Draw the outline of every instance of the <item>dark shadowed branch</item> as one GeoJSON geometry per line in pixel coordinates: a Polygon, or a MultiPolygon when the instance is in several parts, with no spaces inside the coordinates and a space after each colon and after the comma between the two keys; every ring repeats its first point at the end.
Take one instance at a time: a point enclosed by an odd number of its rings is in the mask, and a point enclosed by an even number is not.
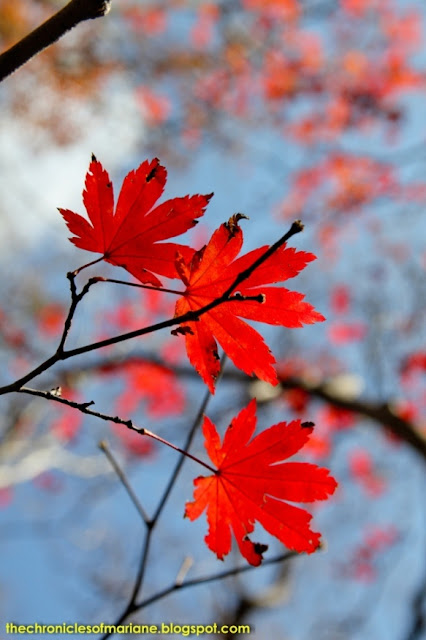
{"type": "Polygon", "coordinates": [[[369,418],[412,446],[426,461],[426,438],[415,425],[396,414],[389,403],[375,403],[360,399],[354,399],[345,398],[329,390],[326,383],[316,384],[312,384],[302,378],[289,378],[281,381],[282,388],[287,389],[299,388],[305,390],[311,395],[327,402],[339,408],[347,410],[369,418]]]}
{"type": "Polygon", "coordinates": [[[0,55],[0,81],[7,77],[41,51],[55,42],[70,30],[82,22],[104,16],[110,9],[110,0],[71,0],[67,5],[45,22],[9,49],[0,55]]]}

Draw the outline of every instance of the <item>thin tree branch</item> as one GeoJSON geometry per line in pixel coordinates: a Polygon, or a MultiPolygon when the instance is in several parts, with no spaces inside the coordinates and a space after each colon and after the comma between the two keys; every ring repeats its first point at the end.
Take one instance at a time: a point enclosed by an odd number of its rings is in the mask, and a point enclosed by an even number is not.
{"type": "Polygon", "coordinates": [[[9,49],[0,55],[0,82],[41,51],[52,44],[74,27],[83,21],[104,16],[110,9],[110,0],[71,0],[67,5],[45,22],[9,49]]]}
{"type": "MultiPolygon", "coordinates": [[[[359,398],[355,399],[345,398],[331,391],[326,382],[312,383],[302,377],[289,377],[280,380],[281,389],[301,389],[305,391],[311,396],[319,399],[333,406],[344,409],[368,418],[381,427],[391,432],[409,445],[426,460],[426,438],[418,427],[411,422],[399,416],[392,408],[391,403],[376,403],[359,398]]],[[[151,363],[160,364],[160,360],[154,355],[149,353],[136,354],[130,355],[109,356],[84,365],[78,369],[75,375],[96,370],[115,366],[119,367],[124,363],[151,363]]],[[[180,378],[193,378],[198,375],[191,366],[177,365],[170,366],[166,365],[170,370],[180,378]]],[[[223,377],[242,384],[250,383],[251,379],[240,372],[229,370],[224,373],[223,377]]],[[[66,370],[58,375],[67,377],[74,375],[73,371],[66,370]]]]}
{"type": "Polygon", "coordinates": [[[130,484],[124,472],[119,465],[110,448],[106,440],[102,440],[99,444],[99,448],[103,451],[126,491],[128,495],[138,512],[147,527],[150,527],[150,519],[133,489],[130,484]]]}
{"type": "MultiPolygon", "coordinates": [[[[58,362],[99,349],[116,344],[170,327],[183,323],[197,320],[205,313],[225,302],[241,301],[241,295],[237,295],[226,298],[222,296],[203,307],[195,311],[190,311],[180,316],[136,330],[70,350],[59,350],[53,355],[23,377],[8,385],[0,387],[0,395],[17,391],[25,384],[49,369],[58,362]]],[[[260,302],[260,298],[256,295],[255,299],[260,302]]],[[[253,297],[248,297],[244,299],[253,299],[253,297]]]]}
{"type": "MultiPolygon", "coordinates": [[[[21,378],[10,384],[0,387],[0,395],[11,392],[17,391],[25,384],[51,367],[59,361],[66,360],[75,356],[116,344],[176,325],[198,320],[204,314],[223,303],[244,300],[257,300],[260,304],[263,300],[263,296],[242,296],[238,293],[232,296],[232,292],[245,280],[279,248],[291,237],[304,229],[301,221],[295,221],[288,232],[269,248],[250,266],[238,275],[230,286],[222,295],[203,307],[198,309],[156,324],[76,348],[69,350],[58,349],[57,353],[52,356],[21,378]]],[[[99,281],[96,277],[90,281],[99,281]]]]}
{"type": "Polygon", "coordinates": [[[253,263],[246,269],[240,273],[234,281],[221,297],[225,299],[245,280],[250,277],[251,274],[283,245],[289,239],[293,236],[303,231],[304,226],[300,220],[296,220],[292,224],[288,232],[281,237],[278,241],[273,244],[253,263]]]}
{"type": "Polygon", "coordinates": [[[110,283],[114,283],[137,288],[157,291],[179,295],[184,295],[184,291],[180,291],[168,288],[160,287],[138,283],[122,281],[117,279],[107,278],[100,278],[100,281],[110,283]]]}
{"type": "Polygon", "coordinates": [[[50,400],[78,410],[79,411],[85,414],[110,422],[123,425],[132,430],[136,431],[144,436],[144,429],[135,427],[132,421],[123,419],[117,416],[113,416],[92,410],[89,407],[93,405],[93,401],[83,403],[77,402],[61,397],[56,390],[46,391],[38,390],[26,387],[22,387],[15,392],[39,397],[50,400]]]}
{"type": "Polygon", "coordinates": [[[60,340],[57,350],[57,354],[62,354],[64,350],[64,346],[71,327],[73,318],[77,307],[79,303],[88,292],[91,286],[100,281],[101,280],[97,277],[90,278],[83,287],[80,293],[77,292],[75,281],[76,276],[75,272],[66,273],[70,283],[71,301],[70,307],[64,325],[63,333],[60,340]]]}
{"type": "MultiPolygon", "coordinates": [[[[113,624],[113,626],[118,626],[124,622],[128,616],[139,611],[156,602],[170,595],[175,592],[180,590],[205,584],[212,582],[221,580],[257,569],[259,570],[264,567],[289,560],[300,555],[294,552],[288,552],[263,561],[260,566],[245,565],[215,574],[181,582],[176,581],[168,587],[160,591],[139,603],[134,604],[133,608],[129,611],[125,611],[113,624]]],[[[111,633],[106,633],[101,640],[105,640],[111,636],[111,633]]]]}
{"type": "MultiPolygon", "coordinates": [[[[224,303],[245,300],[254,300],[261,303],[262,299],[258,296],[250,296],[244,297],[238,294],[230,297],[230,292],[235,289],[242,280],[237,277],[234,285],[218,298],[198,310],[190,311],[180,316],[164,321],[136,330],[110,338],[67,351],[64,351],[60,359],[63,360],[95,350],[123,342],[128,340],[155,332],[160,330],[166,328],[192,321],[197,321],[200,317],[214,308],[224,303]]],[[[0,388],[0,395],[2,392],[2,388],[0,388]]],[[[250,273],[254,272],[251,269],[250,273]]],[[[246,278],[250,275],[249,273],[246,278]]]]}
{"type": "Polygon", "coordinates": [[[295,552],[288,552],[263,561],[261,565],[256,567],[251,565],[245,565],[240,567],[236,567],[232,569],[208,576],[185,581],[180,584],[175,582],[173,585],[142,601],[136,605],[134,611],[140,610],[153,603],[180,589],[188,588],[224,579],[233,576],[248,572],[255,569],[260,569],[266,566],[283,562],[301,555],[295,552]]]}
{"type": "MultiPolygon", "coordinates": [[[[27,387],[23,387],[16,392],[43,398],[60,403],[83,413],[103,420],[109,422],[122,425],[142,436],[150,437],[152,439],[165,445],[202,466],[206,468],[213,473],[217,472],[213,467],[189,453],[186,449],[182,449],[167,440],[148,430],[142,427],[137,427],[131,419],[125,419],[95,411],[89,408],[95,403],[92,401],[81,403],[77,402],[61,397],[57,390],[47,391],[36,390],[27,387]]],[[[114,468],[114,464],[106,450],[105,452],[114,468]]],[[[100,448],[104,450],[103,448],[106,443],[101,443],[100,448]]],[[[117,473],[121,479],[120,474],[116,468],[117,473]]]]}
{"type": "MultiPolygon", "coordinates": [[[[136,578],[133,587],[131,595],[122,613],[115,621],[116,626],[122,623],[126,618],[137,610],[138,606],[136,600],[142,586],[148,558],[150,544],[153,532],[182,467],[185,458],[184,451],[188,452],[190,445],[211,397],[211,393],[207,391],[204,397],[198,412],[193,422],[189,432],[181,455],[172,473],[153,517],[150,521],[142,549],[141,557],[136,578]]],[[[103,636],[104,639],[109,638],[111,634],[108,633],[103,636]]],[[[225,356],[224,356],[221,363],[223,367],[225,356]]],[[[178,588],[177,581],[174,588],[178,588]]]]}
{"type": "Polygon", "coordinates": [[[186,449],[183,449],[173,444],[154,433],[144,428],[144,435],[150,437],[158,442],[162,443],[168,446],[184,456],[191,459],[201,465],[208,469],[211,473],[215,474],[218,472],[213,467],[197,458],[191,454],[186,449]]]}

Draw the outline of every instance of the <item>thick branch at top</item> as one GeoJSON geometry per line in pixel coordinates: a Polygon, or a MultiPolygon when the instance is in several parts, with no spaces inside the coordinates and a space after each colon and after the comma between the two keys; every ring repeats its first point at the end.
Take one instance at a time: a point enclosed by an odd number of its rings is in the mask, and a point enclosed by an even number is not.
{"type": "Polygon", "coordinates": [[[9,49],[0,55],[0,81],[7,77],[36,55],[59,39],[68,31],[83,21],[104,16],[110,9],[110,0],[71,0],[67,5],[41,25],[9,49]]]}

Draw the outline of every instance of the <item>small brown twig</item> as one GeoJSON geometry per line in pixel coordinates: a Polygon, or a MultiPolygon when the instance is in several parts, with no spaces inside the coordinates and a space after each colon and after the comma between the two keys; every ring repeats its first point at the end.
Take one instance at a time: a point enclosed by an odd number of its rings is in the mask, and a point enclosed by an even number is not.
{"type": "Polygon", "coordinates": [[[151,522],[139,499],[130,484],[124,472],[121,468],[111,450],[107,441],[103,440],[99,442],[99,448],[103,451],[115,472],[125,489],[130,499],[136,508],[139,514],[147,527],[149,528],[151,522]]]}

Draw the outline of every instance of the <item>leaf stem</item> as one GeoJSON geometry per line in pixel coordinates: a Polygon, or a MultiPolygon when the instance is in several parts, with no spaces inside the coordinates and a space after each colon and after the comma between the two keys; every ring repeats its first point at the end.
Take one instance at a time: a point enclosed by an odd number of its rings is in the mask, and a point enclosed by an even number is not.
{"type": "Polygon", "coordinates": [[[151,438],[168,446],[176,451],[198,463],[206,468],[214,474],[218,471],[212,467],[187,451],[179,447],[144,428],[144,434],[151,438]]]}
{"type": "Polygon", "coordinates": [[[101,282],[107,282],[125,285],[127,286],[145,289],[163,292],[170,293],[177,295],[184,295],[184,292],[176,290],[163,287],[159,287],[152,285],[137,283],[128,282],[116,279],[108,278],[102,278],[101,282]]]}
{"type": "Polygon", "coordinates": [[[101,256],[101,257],[88,263],[83,265],[72,272],[73,275],[76,276],[82,271],[87,268],[96,264],[103,261],[104,260],[104,256],[101,256]]]}

